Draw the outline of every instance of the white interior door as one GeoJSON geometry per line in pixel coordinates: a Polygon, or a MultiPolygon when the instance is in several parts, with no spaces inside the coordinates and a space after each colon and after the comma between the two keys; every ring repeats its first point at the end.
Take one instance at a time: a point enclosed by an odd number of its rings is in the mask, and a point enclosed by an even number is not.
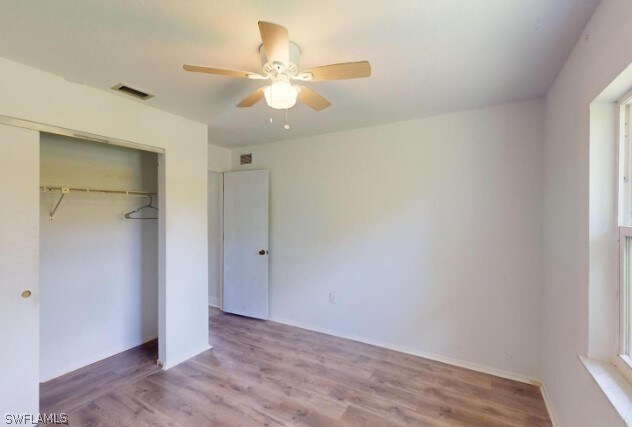
{"type": "Polygon", "coordinates": [[[24,413],[37,414],[39,406],[39,196],[39,132],[0,124],[0,199],[3,205],[0,214],[0,415],[9,414],[24,413]]]}
{"type": "Polygon", "coordinates": [[[268,170],[255,170],[224,173],[224,266],[223,311],[263,319],[268,319],[268,170]]]}

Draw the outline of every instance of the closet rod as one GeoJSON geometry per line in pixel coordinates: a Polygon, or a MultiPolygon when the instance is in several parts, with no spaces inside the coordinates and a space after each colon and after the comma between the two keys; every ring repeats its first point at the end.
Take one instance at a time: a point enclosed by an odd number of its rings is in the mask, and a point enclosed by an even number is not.
{"type": "Polygon", "coordinates": [[[131,190],[121,190],[99,189],[79,188],[48,186],[40,186],[40,190],[43,192],[59,192],[61,195],[55,206],[49,215],[50,221],[53,221],[54,216],[66,194],[73,192],[96,193],[117,194],[133,196],[156,196],[156,193],[131,190]]]}
{"type": "Polygon", "coordinates": [[[66,187],[44,186],[40,186],[40,189],[42,192],[57,191],[63,194],[70,192],[102,193],[113,194],[121,194],[135,196],[154,196],[157,194],[153,192],[148,192],[132,190],[119,190],[101,189],[79,188],[66,187]]]}

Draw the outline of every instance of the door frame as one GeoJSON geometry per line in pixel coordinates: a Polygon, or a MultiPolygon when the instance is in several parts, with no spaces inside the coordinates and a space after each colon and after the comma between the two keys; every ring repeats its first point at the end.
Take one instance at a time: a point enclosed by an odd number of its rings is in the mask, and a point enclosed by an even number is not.
{"type": "MultiPolygon", "coordinates": [[[[223,250],[224,244],[224,175],[225,171],[212,168],[208,168],[207,173],[207,178],[210,173],[214,173],[218,174],[219,184],[219,220],[220,238],[219,245],[220,247],[218,264],[219,266],[219,281],[220,283],[218,297],[218,307],[221,311],[223,308],[223,298],[224,264],[224,254],[223,250]]],[[[207,186],[208,184],[208,178],[207,180],[207,186]]]]}
{"type": "MultiPolygon", "coordinates": [[[[134,142],[87,132],[74,130],[57,126],[20,119],[8,116],[0,115],[0,124],[32,130],[42,132],[102,143],[156,153],[158,158],[158,191],[159,207],[161,211],[165,212],[166,203],[165,196],[165,173],[166,153],[165,149],[134,142]]],[[[158,340],[159,351],[157,364],[162,366],[161,360],[165,360],[166,352],[166,261],[166,250],[165,243],[166,223],[164,215],[159,215],[158,224],[158,340]]],[[[39,332],[38,336],[32,338],[40,341],[39,332]]],[[[38,253],[39,251],[39,229],[38,231],[38,253]]],[[[40,308],[38,303],[38,314],[40,308]]],[[[39,186],[35,191],[39,191],[39,186]]]]}

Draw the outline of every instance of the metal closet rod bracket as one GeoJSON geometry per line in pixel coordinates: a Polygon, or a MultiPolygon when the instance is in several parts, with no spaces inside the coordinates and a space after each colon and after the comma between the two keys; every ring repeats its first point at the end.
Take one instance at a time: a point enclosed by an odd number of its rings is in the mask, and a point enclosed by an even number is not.
{"type": "MultiPolygon", "coordinates": [[[[54,216],[60,205],[66,194],[70,193],[70,188],[68,187],[61,187],[60,189],[60,193],[61,193],[60,197],[52,211],[50,213],[49,217],[50,221],[53,221],[54,217],[54,216]]],[[[48,191],[48,189],[49,188],[45,187],[43,188],[44,192],[48,191]]]]}

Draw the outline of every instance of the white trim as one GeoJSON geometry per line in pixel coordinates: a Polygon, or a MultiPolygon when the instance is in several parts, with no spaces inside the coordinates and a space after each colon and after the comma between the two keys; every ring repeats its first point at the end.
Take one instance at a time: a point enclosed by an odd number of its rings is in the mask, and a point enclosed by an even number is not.
{"type": "Polygon", "coordinates": [[[617,104],[623,104],[632,103],[632,90],[630,90],[621,97],[617,102],[617,104]]]}
{"type": "MultiPolygon", "coordinates": [[[[218,255],[219,279],[218,295],[214,298],[209,296],[209,300],[208,305],[212,307],[222,309],[223,293],[224,263],[223,261],[224,257],[224,181],[224,174],[225,172],[212,169],[209,168],[207,172],[207,187],[208,185],[208,175],[215,172],[218,176],[218,194],[219,202],[218,200],[219,222],[219,251],[218,255]]],[[[210,281],[210,274],[209,276],[209,283],[210,281]]]]}
{"type": "Polygon", "coordinates": [[[220,230],[220,247],[219,256],[220,282],[218,299],[217,304],[217,308],[223,309],[224,281],[224,172],[219,172],[220,187],[219,190],[219,202],[220,222],[219,226],[220,230]]]}
{"type": "Polygon", "coordinates": [[[631,138],[629,130],[630,111],[631,107],[630,104],[624,104],[619,106],[618,110],[615,115],[615,127],[618,158],[616,160],[618,164],[617,197],[618,225],[627,225],[632,215],[632,200],[630,200],[630,194],[632,166],[632,155],[631,138]]]}
{"type": "Polygon", "coordinates": [[[471,370],[504,378],[541,387],[542,383],[539,379],[526,375],[507,371],[449,357],[435,354],[412,348],[384,342],[363,337],[347,334],[342,334],[336,331],[329,329],[306,324],[275,316],[270,316],[269,320],[279,323],[326,334],[355,341],[380,347],[436,361],[471,370]]]}
{"type": "Polygon", "coordinates": [[[632,227],[626,226],[619,226],[619,308],[620,312],[619,321],[619,354],[628,354],[629,350],[628,336],[629,332],[629,321],[628,309],[630,302],[630,296],[627,284],[630,266],[627,265],[626,258],[626,246],[627,238],[632,236],[632,227]]]}
{"type": "Polygon", "coordinates": [[[615,366],[605,361],[578,356],[584,366],[601,389],[611,404],[619,415],[627,425],[632,425],[632,385],[621,373],[615,366]]]}
{"type": "Polygon", "coordinates": [[[630,148],[625,139],[625,109],[622,105],[618,110],[615,115],[616,124],[615,125],[617,150],[616,149],[617,156],[616,160],[618,167],[617,185],[616,189],[617,199],[617,225],[625,224],[629,215],[629,197],[625,196],[629,193],[630,155],[630,148]]]}
{"type": "Polygon", "coordinates": [[[617,181],[619,185],[617,189],[618,193],[619,229],[619,312],[618,355],[610,361],[628,381],[632,381],[632,367],[630,358],[631,346],[630,339],[631,329],[630,307],[632,302],[629,287],[631,267],[627,261],[626,245],[628,237],[632,237],[632,227],[628,225],[631,215],[632,202],[630,195],[632,157],[631,140],[629,127],[630,113],[630,107],[629,102],[632,97],[632,91],[629,91],[619,103],[619,108],[617,112],[617,142],[620,146],[618,151],[625,161],[619,162],[620,175],[617,181]]]}
{"type": "Polygon", "coordinates": [[[561,425],[557,422],[557,421],[556,417],[554,415],[552,402],[548,393],[543,383],[540,387],[540,390],[550,419],[553,427],[557,427],[561,425]]]}

